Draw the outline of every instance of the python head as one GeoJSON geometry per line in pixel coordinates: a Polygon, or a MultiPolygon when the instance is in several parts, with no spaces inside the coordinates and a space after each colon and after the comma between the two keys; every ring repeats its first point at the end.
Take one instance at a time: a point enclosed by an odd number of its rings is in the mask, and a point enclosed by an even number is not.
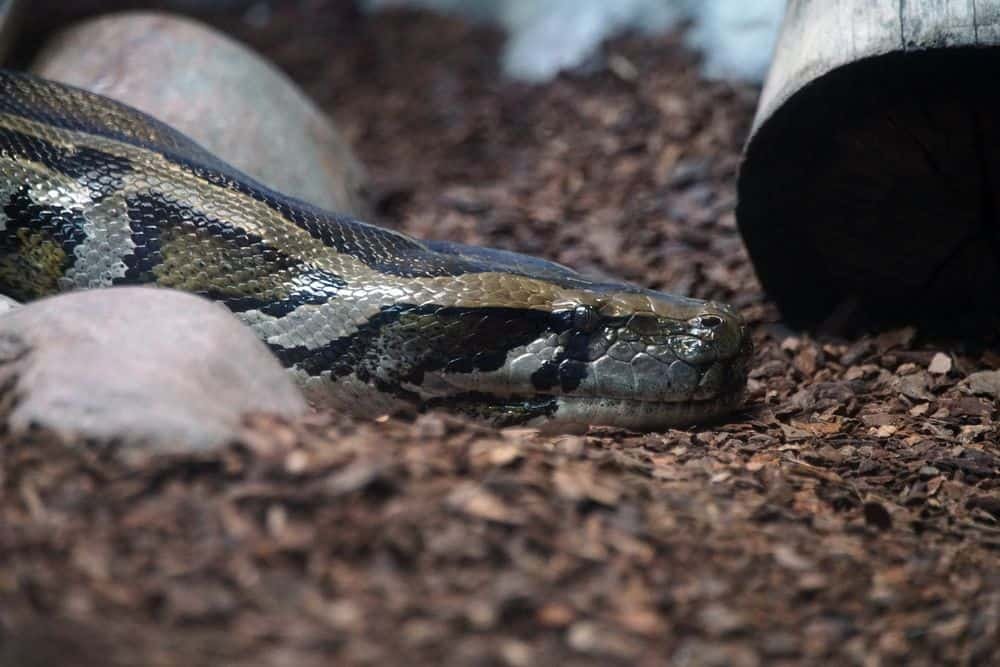
{"type": "Polygon", "coordinates": [[[557,264],[506,252],[438,243],[434,252],[450,253],[456,258],[449,275],[396,280],[394,290],[351,336],[341,339],[335,351],[305,371],[330,375],[350,411],[375,414],[394,410],[398,403],[462,413],[498,426],[522,425],[571,430],[583,425],[607,425],[639,430],[654,430],[714,420],[736,409],[742,401],[752,346],[749,333],[738,314],[729,306],[657,292],[622,283],[594,281],[557,264]],[[396,404],[381,400],[391,396],[396,404]]]}
{"type": "Polygon", "coordinates": [[[421,384],[429,407],[444,407],[500,425],[543,426],[556,429],[581,425],[608,425],[642,431],[684,426],[717,419],[739,407],[744,392],[751,347],[748,331],[737,314],[728,306],[645,291],[622,291],[622,286],[603,286],[604,293],[594,285],[587,303],[555,303],[550,311],[522,312],[487,309],[478,312],[438,311],[436,328],[451,326],[465,332],[467,344],[453,349],[445,366],[424,373],[421,384]],[[474,345],[478,351],[470,356],[464,353],[474,345]]]}

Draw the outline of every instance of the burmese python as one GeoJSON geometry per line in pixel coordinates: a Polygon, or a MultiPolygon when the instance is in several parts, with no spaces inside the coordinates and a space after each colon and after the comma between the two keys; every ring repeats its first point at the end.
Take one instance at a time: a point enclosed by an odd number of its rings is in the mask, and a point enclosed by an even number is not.
{"type": "Polygon", "coordinates": [[[180,133],[136,110],[89,92],[15,72],[0,70],[0,292],[24,300],[67,290],[147,283],[189,291],[219,301],[256,332],[303,385],[311,401],[334,404],[355,414],[378,415],[409,406],[454,410],[499,424],[612,424],[643,430],[708,420],[735,408],[742,397],[751,345],[745,326],[729,306],[654,292],[626,284],[592,281],[562,266],[514,253],[413,238],[324,211],[273,191],[223,163],[180,133]]]}

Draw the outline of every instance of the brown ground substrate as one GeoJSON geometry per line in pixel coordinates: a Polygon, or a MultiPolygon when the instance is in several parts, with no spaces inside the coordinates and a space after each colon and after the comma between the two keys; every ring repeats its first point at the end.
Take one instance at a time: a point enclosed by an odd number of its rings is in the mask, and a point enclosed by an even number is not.
{"type": "Polygon", "coordinates": [[[810,662],[869,665],[997,664],[1000,659],[1000,436],[995,399],[970,394],[968,373],[1000,367],[1000,357],[987,346],[927,339],[909,328],[842,340],[787,331],[758,288],[734,224],[734,179],[757,91],[702,80],[678,38],[624,39],[609,45],[610,65],[534,88],[502,82],[496,74],[497,33],[428,15],[394,14],[369,23],[339,3],[310,2],[276,13],[262,28],[235,21],[225,26],[266,52],[333,113],[373,175],[373,193],[384,222],[420,235],[516,249],[552,258],[591,273],[623,277],[644,285],[735,302],[754,326],[758,349],[747,410],[723,426],[641,435],[605,430],[569,437],[493,431],[439,416],[361,425],[331,414],[288,425],[261,418],[248,425],[246,438],[218,455],[125,463],[104,451],[65,448],[44,436],[0,442],[0,665],[78,665],[579,664],[753,665],[810,662]]]}

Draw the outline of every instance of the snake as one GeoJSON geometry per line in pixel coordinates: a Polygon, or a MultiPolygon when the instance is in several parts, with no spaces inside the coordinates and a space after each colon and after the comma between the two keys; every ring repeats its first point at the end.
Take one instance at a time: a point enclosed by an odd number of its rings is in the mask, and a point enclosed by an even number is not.
{"type": "Polygon", "coordinates": [[[146,285],[187,291],[220,303],[264,341],[314,405],[368,418],[405,411],[447,410],[498,426],[568,427],[598,425],[650,431],[710,422],[738,410],[743,400],[752,345],[747,326],[732,306],[655,291],[625,282],[590,278],[559,264],[518,253],[438,240],[423,240],[319,208],[269,188],[224,162],[175,129],[136,109],[88,91],[13,70],[0,70],[0,292],[23,302],[70,290],[146,285]]]}

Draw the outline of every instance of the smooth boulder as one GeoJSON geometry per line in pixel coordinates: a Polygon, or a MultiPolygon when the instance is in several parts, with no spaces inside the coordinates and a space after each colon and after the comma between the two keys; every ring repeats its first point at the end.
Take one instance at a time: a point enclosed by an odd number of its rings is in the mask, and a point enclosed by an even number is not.
{"type": "Polygon", "coordinates": [[[156,288],[123,287],[62,294],[25,305],[0,316],[0,405],[9,429],[15,434],[39,427],[58,433],[71,442],[101,442],[162,453],[203,451],[237,439],[245,414],[265,412],[293,418],[308,411],[302,395],[285,370],[260,340],[220,305],[186,293],[156,288]]]}

